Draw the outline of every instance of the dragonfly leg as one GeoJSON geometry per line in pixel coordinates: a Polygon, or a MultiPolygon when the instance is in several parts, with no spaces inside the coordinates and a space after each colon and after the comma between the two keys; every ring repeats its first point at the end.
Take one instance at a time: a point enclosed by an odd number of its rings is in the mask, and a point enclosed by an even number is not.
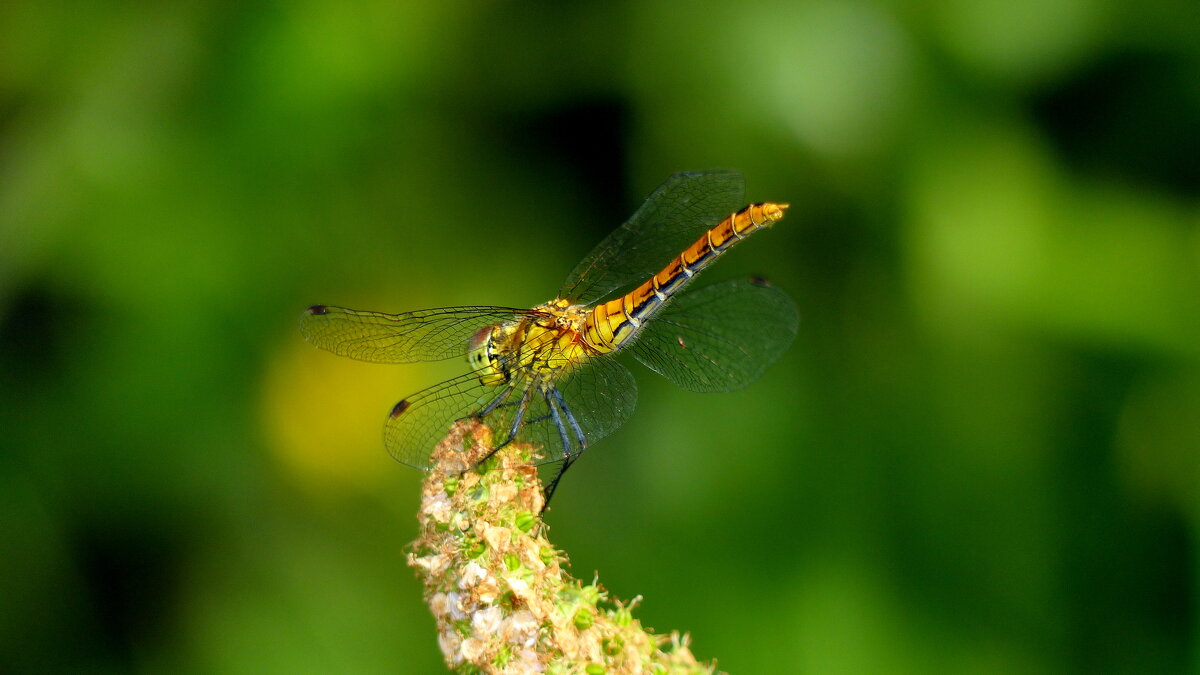
{"type": "Polygon", "coordinates": [[[558,472],[545,489],[544,501],[542,512],[546,509],[559,483],[566,472],[578,458],[586,446],[586,442],[582,429],[559,391],[555,388],[551,388],[546,394],[547,398],[547,404],[551,411],[555,423],[559,431],[562,443],[564,458],[558,472]],[[566,427],[563,423],[562,416],[566,417],[568,422],[575,434],[578,442],[578,452],[572,453],[566,427]],[[550,401],[549,396],[552,392],[555,401],[550,401]]]}
{"type": "Polygon", "coordinates": [[[515,387],[508,386],[486,406],[478,412],[469,416],[478,419],[482,419],[498,408],[514,404],[514,402],[504,403],[504,400],[515,391],[515,387]]]}
{"type": "Polygon", "coordinates": [[[554,402],[551,400],[549,391],[543,391],[543,396],[550,411],[549,415],[552,419],[559,433],[562,446],[564,450],[564,454],[569,454],[570,442],[560,413],[554,402]]]}
{"type": "Polygon", "coordinates": [[[510,426],[508,434],[505,440],[498,444],[487,453],[476,465],[491,458],[496,452],[510,443],[515,439],[520,428],[532,393],[532,387],[527,386],[522,395],[510,426]]]}
{"type": "Polygon", "coordinates": [[[582,452],[587,445],[585,437],[581,427],[565,401],[562,395],[557,389],[553,389],[552,391],[559,405],[562,409],[575,433],[579,444],[579,451],[582,452]]]}
{"type": "Polygon", "coordinates": [[[560,413],[555,401],[551,400],[550,391],[542,391],[555,425],[559,433],[565,458],[563,464],[554,478],[546,487],[544,491],[544,499],[541,511],[543,514],[548,506],[558,484],[569,465],[570,455],[570,441],[560,413]]]}

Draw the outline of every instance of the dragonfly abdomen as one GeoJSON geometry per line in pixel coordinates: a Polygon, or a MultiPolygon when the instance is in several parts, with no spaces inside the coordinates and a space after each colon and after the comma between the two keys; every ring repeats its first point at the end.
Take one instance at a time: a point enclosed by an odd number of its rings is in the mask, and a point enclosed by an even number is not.
{"type": "Polygon", "coordinates": [[[783,217],[788,204],[772,203],[768,202],[749,206],[731,215],[701,236],[651,278],[627,294],[596,306],[587,316],[582,331],[585,339],[591,346],[602,352],[618,349],[631,341],[643,324],[662,308],[671,296],[683,289],[692,278],[733,245],[757,231],[772,225],[783,217]]]}

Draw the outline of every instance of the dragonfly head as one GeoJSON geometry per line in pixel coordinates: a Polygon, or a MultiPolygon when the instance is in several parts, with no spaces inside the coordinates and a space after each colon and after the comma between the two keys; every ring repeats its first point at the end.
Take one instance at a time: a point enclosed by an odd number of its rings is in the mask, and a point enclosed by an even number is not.
{"type": "Polygon", "coordinates": [[[467,358],[470,365],[475,371],[481,383],[490,386],[499,386],[508,382],[510,375],[502,360],[498,354],[496,337],[502,329],[502,325],[490,325],[479,329],[470,340],[467,358]]]}

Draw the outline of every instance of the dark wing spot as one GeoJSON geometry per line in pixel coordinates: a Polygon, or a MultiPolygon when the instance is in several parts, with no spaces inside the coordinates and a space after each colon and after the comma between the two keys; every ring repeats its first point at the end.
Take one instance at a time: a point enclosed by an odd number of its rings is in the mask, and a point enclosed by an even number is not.
{"type": "Polygon", "coordinates": [[[771,282],[766,279],[762,277],[756,276],[751,276],[748,281],[753,285],[761,287],[768,287],[772,286],[771,282]]]}
{"type": "Polygon", "coordinates": [[[409,408],[410,404],[407,400],[401,400],[395,405],[390,413],[390,418],[394,419],[397,418],[409,408]]]}
{"type": "Polygon", "coordinates": [[[327,314],[328,310],[326,306],[322,305],[313,305],[306,310],[308,314],[313,315],[322,315],[327,314]]]}

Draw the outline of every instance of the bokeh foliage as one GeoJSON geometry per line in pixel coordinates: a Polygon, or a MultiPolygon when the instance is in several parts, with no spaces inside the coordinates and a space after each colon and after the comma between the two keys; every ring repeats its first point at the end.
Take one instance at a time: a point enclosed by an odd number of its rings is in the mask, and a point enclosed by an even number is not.
{"type": "Polygon", "coordinates": [[[788,219],[722,259],[705,278],[763,273],[795,297],[803,315],[799,341],[759,383],[740,393],[704,396],[682,393],[642,370],[640,408],[626,428],[588,453],[564,482],[549,519],[580,577],[597,568],[616,597],[647,596],[640,618],[658,630],[691,630],[696,654],[732,672],[1165,672],[1200,668],[1196,616],[1200,470],[1200,14],[1186,1],[781,2],[100,3],[14,1],[0,8],[0,671],[438,672],[433,624],[402,554],[414,531],[419,477],[388,459],[378,437],[383,415],[396,399],[460,368],[458,364],[388,368],[344,361],[304,345],[294,325],[301,307],[318,302],[389,311],[455,304],[532,305],[547,299],[576,260],[672,171],[724,167],[745,171],[752,200],[791,201],[788,219]]]}

